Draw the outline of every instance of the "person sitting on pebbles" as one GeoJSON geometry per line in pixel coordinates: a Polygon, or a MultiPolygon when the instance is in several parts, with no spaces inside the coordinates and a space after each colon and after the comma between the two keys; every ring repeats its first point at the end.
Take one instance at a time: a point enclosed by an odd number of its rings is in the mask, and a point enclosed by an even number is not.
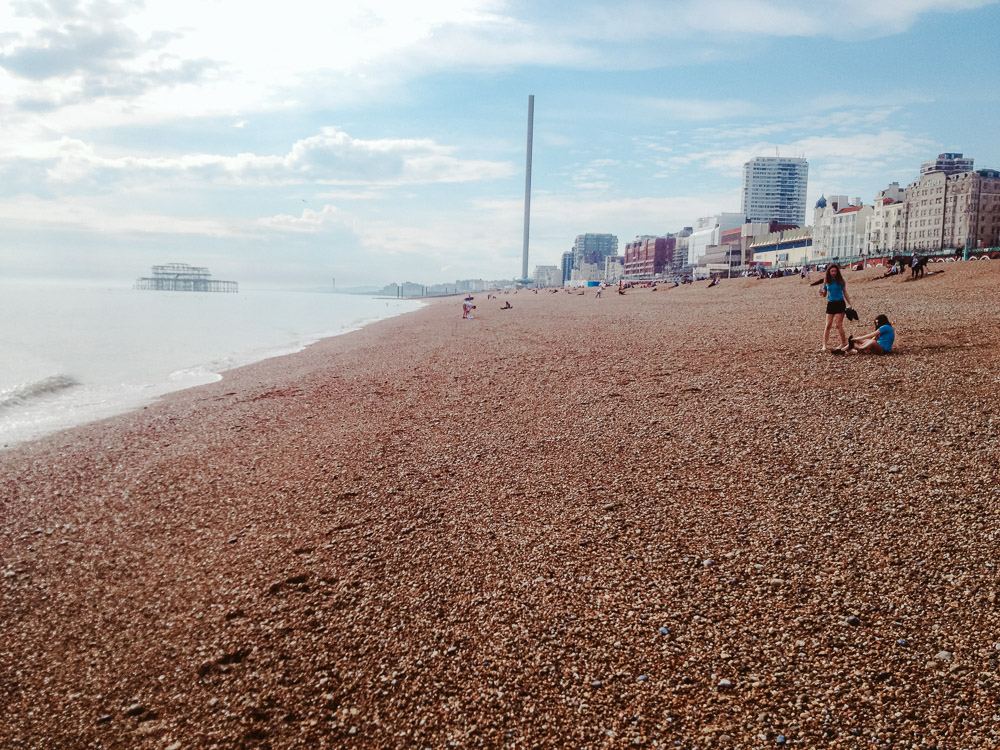
{"type": "Polygon", "coordinates": [[[875,318],[876,331],[855,338],[851,336],[846,347],[832,350],[832,354],[843,354],[847,353],[854,354],[864,353],[873,354],[890,354],[894,342],[895,332],[888,319],[883,313],[875,318]]]}

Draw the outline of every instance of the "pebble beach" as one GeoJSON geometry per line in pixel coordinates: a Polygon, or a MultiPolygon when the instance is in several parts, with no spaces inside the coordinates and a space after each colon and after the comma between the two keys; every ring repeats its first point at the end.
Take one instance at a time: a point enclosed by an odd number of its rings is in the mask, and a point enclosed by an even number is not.
{"type": "Polygon", "coordinates": [[[0,451],[0,748],[412,748],[475,747],[858,748],[993,748],[1000,742],[1000,261],[932,264],[925,279],[877,278],[883,269],[845,272],[860,319],[847,332],[868,333],[876,314],[886,313],[898,335],[891,356],[834,356],[820,351],[825,302],[799,277],[604,292],[476,294],[474,319],[462,320],[460,296],[313,345],[301,352],[229,371],[220,382],[169,395],[144,409],[0,451]]]}

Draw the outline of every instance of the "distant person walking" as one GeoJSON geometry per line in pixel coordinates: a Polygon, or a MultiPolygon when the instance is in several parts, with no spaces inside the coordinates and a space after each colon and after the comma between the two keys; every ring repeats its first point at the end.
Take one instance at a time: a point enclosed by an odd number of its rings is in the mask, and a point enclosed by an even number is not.
{"type": "Polygon", "coordinates": [[[847,347],[848,339],[843,326],[843,322],[847,307],[850,303],[850,299],[846,289],[846,280],[842,277],[841,267],[835,263],[827,267],[823,283],[819,294],[827,299],[826,312],[826,318],[822,350],[827,350],[831,328],[836,327],[841,340],[841,348],[847,347]]]}

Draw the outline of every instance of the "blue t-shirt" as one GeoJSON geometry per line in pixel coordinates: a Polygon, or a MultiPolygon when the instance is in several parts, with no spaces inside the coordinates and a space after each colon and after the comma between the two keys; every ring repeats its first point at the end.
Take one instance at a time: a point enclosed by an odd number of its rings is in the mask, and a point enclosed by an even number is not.
{"type": "Polygon", "coordinates": [[[894,341],[894,329],[888,325],[883,325],[877,329],[879,333],[879,336],[877,342],[886,354],[890,352],[894,341]]]}
{"type": "Polygon", "coordinates": [[[830,284],[824,284],[822,288],[827,294],[827,301],[840,301],[844,300],[844,286],[835,282],[830,284]]]}

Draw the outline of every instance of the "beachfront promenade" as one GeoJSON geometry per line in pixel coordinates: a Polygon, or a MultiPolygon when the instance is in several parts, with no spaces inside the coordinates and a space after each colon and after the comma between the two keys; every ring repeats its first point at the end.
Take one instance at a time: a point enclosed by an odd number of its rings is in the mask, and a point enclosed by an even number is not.
{"type": "Polygon", "coordinates": [[[802,279],[739,279],[617,294],[520,293],[489,301],[477,294],[475,320],[461,320],[460,301],[451,300],[227,374],[221,382],[169,396],[144,410],[0,453],[0,747],[548,747],[996,747],[1000,741],[1000,413],[1000,261],[955,264],[924,280],[874,279],[882,269],[846,273],[862,333],[884,312],[898,331],[891,357],[834,357],[820,353],[824,302],[802,279]]]}

